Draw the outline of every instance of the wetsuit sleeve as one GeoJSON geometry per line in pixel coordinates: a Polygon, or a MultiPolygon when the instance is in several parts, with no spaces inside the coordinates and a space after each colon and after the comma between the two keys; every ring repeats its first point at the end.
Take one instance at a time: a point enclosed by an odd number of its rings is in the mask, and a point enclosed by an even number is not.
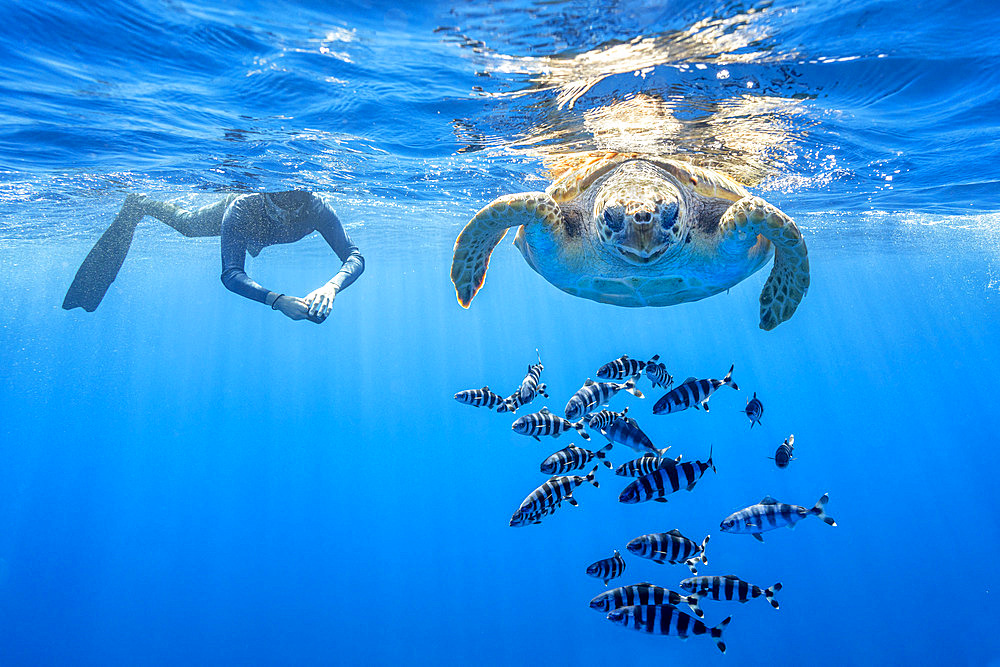
{"type": "Polygon", "coordinates": [[[222,282],[227,289],[237,294],[262,303],[267,303],[269,291],[249,278],[245,271],[245,261],[247,245],[247,239],[241,224],[241,215],[245,215],[238,199],[227,210],[222,221],[221,234],[222,272],[221,278],[222,282]]]}
{"type": "Polygon", "coordinates": [[[354,244],[346,233],[338,217],[329,205],[323,202],[315,224],[316,230],[320,232],[324,238],[343,263],[341,269],[328,283],[334,286],[339,291],[351,285],[364,271],[365,261],[358,248],[354,244]]]}

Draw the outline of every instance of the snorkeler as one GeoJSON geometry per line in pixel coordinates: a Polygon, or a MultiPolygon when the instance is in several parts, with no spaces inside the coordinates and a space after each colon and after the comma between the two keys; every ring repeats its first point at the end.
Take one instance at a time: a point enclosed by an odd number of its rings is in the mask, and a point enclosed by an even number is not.
{"type": "Polygon", "coordinates": [[[221,237],[222,259],[222,283],[232,292],[267,305],[294,320],[308,319],[317,323],[323,322],[330,312],[337,294],[356,280],[364,271],[364,259],[343,228],[335,212],[322,198],[308,191],[230,195],[218,202],[192,211],[142,195],[128,194],[119,214],[86,257],[66,295],[62,307],[68,310],[79,306],[91,313],[97,308],[119,271],[131,245],[135,229],[144,216],[148,215],[166,224],[187,237],[221,237]],[[295,242],[318,230],[343,263],[339,272],[324,285],[302,298],[270,291],[253,281],[245,272],[245,256],[248,251],[255,258],[264,247],[295,242]]]}

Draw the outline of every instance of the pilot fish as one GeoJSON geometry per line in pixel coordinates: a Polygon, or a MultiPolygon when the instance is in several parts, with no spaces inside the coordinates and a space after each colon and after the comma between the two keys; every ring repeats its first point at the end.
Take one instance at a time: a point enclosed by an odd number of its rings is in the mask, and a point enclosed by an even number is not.
{"type": "Polygon", "coordinates": [[[595,406],[605,404],[620,391],[624,390],[639,398],[644,398],[642,392],[635,388],[635,379],[630,379],[623,384],[619,384],[611,382],[595,382],[588,378],[583,386],[571,398],[565,408],[565,415],[567,419],[578,419],[587,413],[595,406]]]}
{"type": "Polygon", "coordinates": [[[622,412],[615,412],[605,409],[587,416],[587,424],[589,428],[597,430],[604,429],[617,419],[624,418],[628,411],[628,407],[625,407],[622,412]]]}
{"type": "Polygon", "coordinates": [[[756,396],[755,392],[752,398],[747,403],[746,407],[743,411],[751,421],[750,428],[752,428],[755,423],[759,424],[764,408],[760,400],[756,396]]]}
{"type": "Polygon", "coordinates": [[[681,603],[687,604],[697,616],[703,617],[704,613],[699,606],[699,598],[693,595],[687,596],[647,582],[612,589],[593,598],[589,604],[592,609],[605,612],[622,607],[636,605],[677,605],[681,603]]]}
{"type": "Polygon", "coordinates": [[[679,530],[674,529],[668,532],[643,535],[633,539],[627,545],[627,550],[637,556],[648,559],[660,564],[667,563],[675,564],[680,563],[687,565],[693,574],[697,575],[696,563],[700,560],[706,565],[705,548],[711,536],[706,536],[700,545],[681,534],[679,530]]]}
{"type": "Polygon", "coordinates": [[[646,376],[651,382],[654,388],[658,386],[668,389],[673,383],[673,376],[668,373],[664,364],[658,362],[659,355],[655,355],[645,365],[645,372],[646,376]]]}
{"type": "Polygon", "coordinates": [[[522,503],[511,519],[510,526],[526,525],[528,523],[540,523],[540,517],[549,514],[564,501],[573,506],[578,506],[577,502],[572,495],[575,488],[583,483],[588,482],[599,488],[599,484],[595,478],[595,474],[597,466],[586,476],[553,476],[532,492],[522,503]]]}
{"type": "Polygon", "coordinates": [[[699,406],[708,411],[708,401],[712,394],[723,385],[727,385],[738,391],[738,386],[731,378],[733,367],[733,365],[723,380],[711,379],[698,379],[691,377],[659,399],[652,410],[654,414],[668,414],[681,411],[691,407],[698,408],[699,406]]]}
{"type": "Polygon", "coordinates": [[[599,379],[612,380],[620,380],[630,377],[637,379],[641,374],[647,363],[637,360],[631,359],[626,355],[622,355],[621,357],[600,367],[596,374],[599,379]]]}
{"type": "Polygon", "coordinates": [[[722,639],[722,632],[732,619],[728,617],[715,627],[710,628],[700,621],[670,605],[637,605],[618,608],[610,612],[606,618],[617,624],[650,634],[674,635],[686,640],[691,635],[710,635],[722,653],[726,653],[726,645],[722,639]]]}
{"type": "Polygon", "coordinates": [[[461,403],[477,407],[484,407],[493,408],[498,405],[502,404],[504,399],[491,391],[487,385],[479,389],[473,389],[461,391],[455,394],[454,398],[461,403]]]}
{"type": "Polygon", "coordinates": [[[677,465],[681,461],[682,455],[678,455],[675,459],[664,458],[663,456],[670,447],[659,450],[661,455],[657,456],[647,454],[622,464],[615,471],[616,475],[628,477],[639,477],[648,474],[661,467],[677,465]]]}
{"type": "Polygon", "coordinates": [[[521,384],[519,391],[520,404],[523,405],[532,401],[538,393],[548,398],[545,383],[540,383],[540,377],[541,373],[544,368],[540,361],[540,356],[536,349],[537,363],[533,365],[529,365],[527,369],[527,373],[521,384]]]}
{"type": "Polygon", "coordinates": [[[834,519],[825,513],[825,506],[829,499],[825,493],[812,509],[799,506],[781,503],[766,495],[759,503],[734,513],[721,522],[720,528],[723,532],[752,534],[757,540],[763,542],[760,533],[785,526],[793,527],[799,521],[811,515],[815,515],[831,526],[837,525],[834,519]]]}
{"type": "Polygon", "coordinates": [[[672,466],[663,466],[637,479],[626,487],[619,496],[619,501],[628,504],[633,504],[650,500],[658,502],[667,502],[666,496],[684,487],[690,492],[707,469],[711,468],[716,473],[711,452],[707,461],[682,462],[672,466]]]}
{"type": "Polygon", "coordinates": [[[787,467],[790,461],[793,460],[792,454],[794,447],[794,435],[790,435],[777,449],[773,458],[777,467],[782,468],[787,467]]]}
{"type": "Polygon", "coordinates": [[[540,467],[540,472],[548,474],[560,474],[585,468],[592,459],[596,458],[602,461],[609,469],[613,465],[606,460],[607,452],[612,449],[613,444],[609,444],[595,452],[572,445],[567,446],[551,455],[543,461],[540,467]]]}
{"type": "Polygon", "coordinates": [[[778,609],[779,605],[774,596],[775,592],[781,590],[782,586],[780,582],[765,589],[742,580],[733,575],[719,575],[717,576],[704,576],[688,578],[680,582],[680,587],[697,597],[705,597],[715,600],[734,600],[745,604],[749,600],[764,596],[774,609],[778,609]]]}
{"type": "Polygon", "coordinates": [[[550,435],[557,438],[561,433],[576,428],[582,438],[589,441],[590,437],[585,430],[582,421],[571,422],[552,413],[544,406],[541,411],[520,417],[512,425],[512,429],[519,434],[530,436],[540,441],[539,435],[550,435]]]}
{"type": "Polygon", "coordinates": [[[603,559],[591,564],[586,571],[589,576],[603,580],[606,587],[609,581],[622,575],[627,565],[617,549],[612,557],[603,559]]]}
{"type": "Polygon", "coordinates": [[[650,439],[639,427],[634,419],[627,417],[623,417],[613,421],[605,428],[599,430],[610,442],[619,443],[629,447],[641,454],[649,454],[660,457],[660,450],[656,448],[650,439]]]}

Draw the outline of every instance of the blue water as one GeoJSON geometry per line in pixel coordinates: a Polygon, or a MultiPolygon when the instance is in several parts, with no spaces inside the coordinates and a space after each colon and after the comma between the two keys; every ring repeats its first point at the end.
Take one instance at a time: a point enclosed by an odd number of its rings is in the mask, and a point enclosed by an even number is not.
{"type": "MultiPolygon", "coordinates": [[[[1000,324],[1000,12],[993,3],[883,2],[462,3],[413,6],[378,3],[7,2],[0,3],[0,599],[0,663],[16,665],[335,664],[723,664],[738,665],[1000,664],[995,486],[1000,324]],[[544,188],[544,158],[597,149],[645,151],[698,162],[735,175],[795,218],[809,242],[813,285],[793,319],[769,333],[757,329],[757,298],[766,272],[704,301],[659,309],[621,309],[567,296],[533,273],[508,243],[498,246],[483,290],[468,312],[457,306],[448,273],[454,237],[475,211],[499,194],[544,188]],[[186,239],[150,220],[142,224],[118,279],[95,314],[58,307],[80,262],[131,191],[202,205],[223,192],[296,188],[329,192],[368,265],[322,326],[292,322],[221,288],[217,239],[186,239]],[[709,412],[652,417],[653,390],[645,400],[619,396],[657,443],[692,461],[713,453],[718,470],[669,502],[624,506],[615,499],[627,480],[599,470],[600,490],[587,486],[543,525],[512,529],[506,523],[522,499],[544,479],[538,463],[577,437],[536,441],[512,433],[509,417],[457,404],[454,392],[487,384],[506,396],[519,382],[538,348],[552,397],[534,402],[557,410],[601,364],[626,352],[641,360],[658,353],[675,376],[720,377],[732,363],[741,391],[719,390],[709,412]],[[725,657],[705,638],[650,637],[611,625],[587,603],[605,588],[584,569],[639,534],[673,529],[699,539],[710,532],[708,574],[734,573],[763,586],[782,581],[779,612],[762,602],[703,602],[710,625],[731,614],[725,657]],[[826,491],[836,529],[814,519],[755,539],[718,532],[719,520],[765,495],[809,507],[826,491]],[[797,459],[783,471],[766,458],[793,432],[797,459]],[[741,410],[753,391],[765,402],[762,426],[751,429],[741,410]]],[[[267,250],[248,267],[259,282],[303,295],[330,277],[332,264],[321,238],[267,250]]],[[[688,569],[627,557],[626,583],[648,580],[675,588],[688,569]]],[[[633,454],[616,446],[616,465],[633,454]]]]}

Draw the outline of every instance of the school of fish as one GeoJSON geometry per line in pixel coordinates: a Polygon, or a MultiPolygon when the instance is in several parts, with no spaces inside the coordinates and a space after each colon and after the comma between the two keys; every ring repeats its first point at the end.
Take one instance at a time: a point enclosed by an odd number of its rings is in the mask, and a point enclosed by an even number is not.
{"type": "MultiPolygon", "coordinates": [[[[636,384],[644,375],[653,388],[666,391],[652,406],[652,415],[667,415],[693,408],[709,412],[708,400],[724,385],[738,391],[731,366],[723,379],[689,377],[677,386],[657,354],[642,362],[625,355],[599,366],[595,381],[588,378],[569,399],[561,417],[545,407],[516,419],[511,426],[513,432],[542,442],[541,436],[559,437],[563,433],[574,431],[587,441],[592,440],[588,429],[608,440],[604,447],[586,448],[571,444],[545,457],[538,469],[550,477],[530,492],[508,521],[511,528],[539,524],[566,504],[578,508],[575,491],[586,484],[601,488],[596,476],[602,465],[615,471],[616,476],[633,478],[619,493],[619,503],[630,505],[650,501],[666,503],[669,496],[681,490],[692,491],[708,470],[716,471],[711,445],[705,461],[666,457],[670,446],[659,447],[629,414],[630,405],[616,412],[608,404],[623,391],[640,400],[646,397],[636,384]],[[608,458],[615,444],[623,445],[641,455],[614,466],[608,458]],[[567,474],[587,468],[596,463],[586,475],[567,474]]],[[[625,554],[659,564],[685,565],[693,576],[679,581],[680,592],[645,582],[610,589],[594,598],[589,607],[606,614],[608,621],[643,633],[687,638],[704,635],[712,639],[721,652],[727,652],[722,636],[731,615],[712,627],[702,620],[706,615],[699,602],[704,599],[745,603],[760,596],[776,609],[780,608],[774,594],[783,588],[780,582],[764,588],[731,574],[699,575],[696,564],[708,565],[706,550],[711,534],[698,543],[675,528],[665,532],[652,532],[634,537],[625,546],[625,554]]],[[[767,495],[761,501],[729,514],[719,525],[722,533],[748,534],[763,543],[762,533],[786,526],[790,528],[813,515],[832,527],[838,523],[825,512],[829,496],[825,494],[811,507],[782,503],[767,495]]],[[[457,392],[453,397],[462,404],[512,414],[541,395],[549,399],[548,387],[540,380],[544,367],[536,349],[536,363],[530,364],[520,384],[506,399],[486,386],[457,392]]],[[[607,584],[623,575],[628,565],[620,550],[613,547],[611,556],[598,559],[586,567],[586,574],[607,584]]],[[[760,423],[765,407],[755,391],[741,411],[749,420],[751,429],[760,423]]],[[[770,458],[783,470],[793,461],[794,436],[789,435],[770,458]]]]}

